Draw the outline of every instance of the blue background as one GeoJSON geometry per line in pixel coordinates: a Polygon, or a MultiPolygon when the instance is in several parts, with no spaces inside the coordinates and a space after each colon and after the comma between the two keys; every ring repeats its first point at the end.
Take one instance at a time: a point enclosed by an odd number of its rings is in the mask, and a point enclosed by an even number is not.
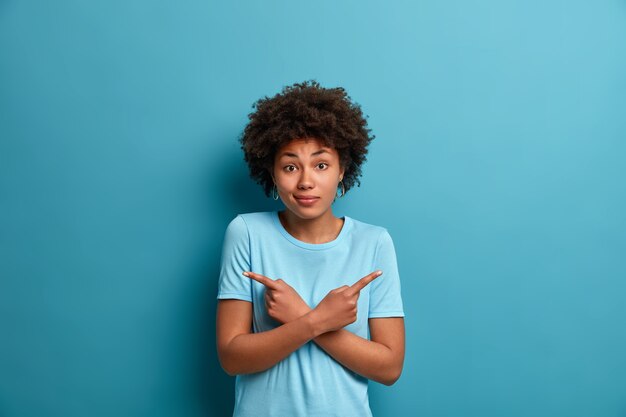
{"type": "Polygon", "coordinates": [[[459,0],[403,2],[263,1],[249,2],[115,0],[98,2],[1,0],[0,7],[0,413],[2,417],[229,416],[233,405],[233,380],[220,369],[215,353],[215,299],[221,242],[226,225],[238,213],[280,208],[249,179],[237,141],[254,101],[288,84],[314,78],[326,86],[343,86],[362,107],[376,136],[361,183],[336,205],[335,213],[387,227],[396,245],[402,279],[407,329],[407,354],[403,376],[392,388],[371,382],[371,403],[375,416],[527,417],[626,416],[626,164],[626,2],[622,0],[459,0]]]}

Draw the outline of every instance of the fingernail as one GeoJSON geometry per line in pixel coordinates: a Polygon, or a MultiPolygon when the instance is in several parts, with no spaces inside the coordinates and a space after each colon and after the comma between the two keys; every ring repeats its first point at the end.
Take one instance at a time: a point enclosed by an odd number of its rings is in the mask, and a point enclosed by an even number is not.
{"type": "Polygon", "coordinates": [[[377,274],[378,276],[382,275],[383,272],[379,270],[378,272],[377,270],[377,274]]]}
{"type": "Polygon", "coordinates": [[[247,272],[243,272],[244,277],[245,276],[249,276],[249,273],[247,272]]]}

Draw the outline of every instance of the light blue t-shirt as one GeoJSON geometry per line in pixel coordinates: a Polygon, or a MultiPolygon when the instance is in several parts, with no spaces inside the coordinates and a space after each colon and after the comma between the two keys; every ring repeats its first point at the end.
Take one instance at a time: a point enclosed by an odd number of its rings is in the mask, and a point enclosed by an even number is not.
{"type": "MultiPolygon", "coordinates": [[[[224,240],[219,281],[218,299],[238,299],[253,302],[253,332],[267,331],[280,325],[267,314],[264,302],[264,285],[242,275],[242,271],[252,271],[274,279],[280,278],[293,287],[312,309],[332,290],[343,285],[350,285],[375,270],[382,270],[384,274],[362,289],[358,301],[357,321],[343,328],[365,338],[369,338],[368,318],[393,317],[404,317],[397,263],[392,239],[386,229],[361,222],[345,216],[342,229],[334,241],[321,244],[312,244],[300,241],[288,233],[281,223],[277,211],[240,214],[227,226],[224,240]]],[[[340,364],[311,340],[271,368],[257,373],[236,376],[234,417],[362,417],[371,416],[368,398],[368,380],[340,364]]]]}

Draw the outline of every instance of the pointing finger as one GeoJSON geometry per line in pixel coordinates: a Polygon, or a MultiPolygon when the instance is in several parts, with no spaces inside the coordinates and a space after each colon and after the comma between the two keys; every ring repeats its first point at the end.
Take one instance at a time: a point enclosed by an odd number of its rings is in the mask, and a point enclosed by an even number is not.
{"type": "Polygon", "coordinates": [[[375,271],[362,278],[352,285],[347,291],[349,291],[353,294],[355,294],[359,292],[375,279],[382,275],[382,271],[375,271]]]}
{"type": "Polygon", "coordinates": [[[252,272],[243,272],[243,275],[256,281],[271,289],[276,289],[278,288],[274,280],[263,275],[252,272]]]}

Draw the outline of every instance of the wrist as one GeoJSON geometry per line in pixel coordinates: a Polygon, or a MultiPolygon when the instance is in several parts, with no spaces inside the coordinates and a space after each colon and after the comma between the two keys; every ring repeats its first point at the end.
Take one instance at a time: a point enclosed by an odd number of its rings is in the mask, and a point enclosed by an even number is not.
{"type": "Polygon", "coordinates": [[[323,329],[321,327],[320,322],[317,311],[315,309],[311,309],[308,313],[303,316],[309,328],[311,336],[311,340],[312,339],[324,333],[323,329]]]}
{"type": "Polygon", "coordinates": [[[308,305],[304,307],[303,307],[301,311],[300,312],[299,317],[304,316],[312,311],[312,310],[308,305]]]}
{"type": "Polygon", "coordinates": [[[337,330],[333,330],[327,331],[317,335],[314,339],[315,342],[323,343],[323,342],[331,340],[336,337],[336,335],[340,333],[343,330],[341,329],[337,330]]]}

